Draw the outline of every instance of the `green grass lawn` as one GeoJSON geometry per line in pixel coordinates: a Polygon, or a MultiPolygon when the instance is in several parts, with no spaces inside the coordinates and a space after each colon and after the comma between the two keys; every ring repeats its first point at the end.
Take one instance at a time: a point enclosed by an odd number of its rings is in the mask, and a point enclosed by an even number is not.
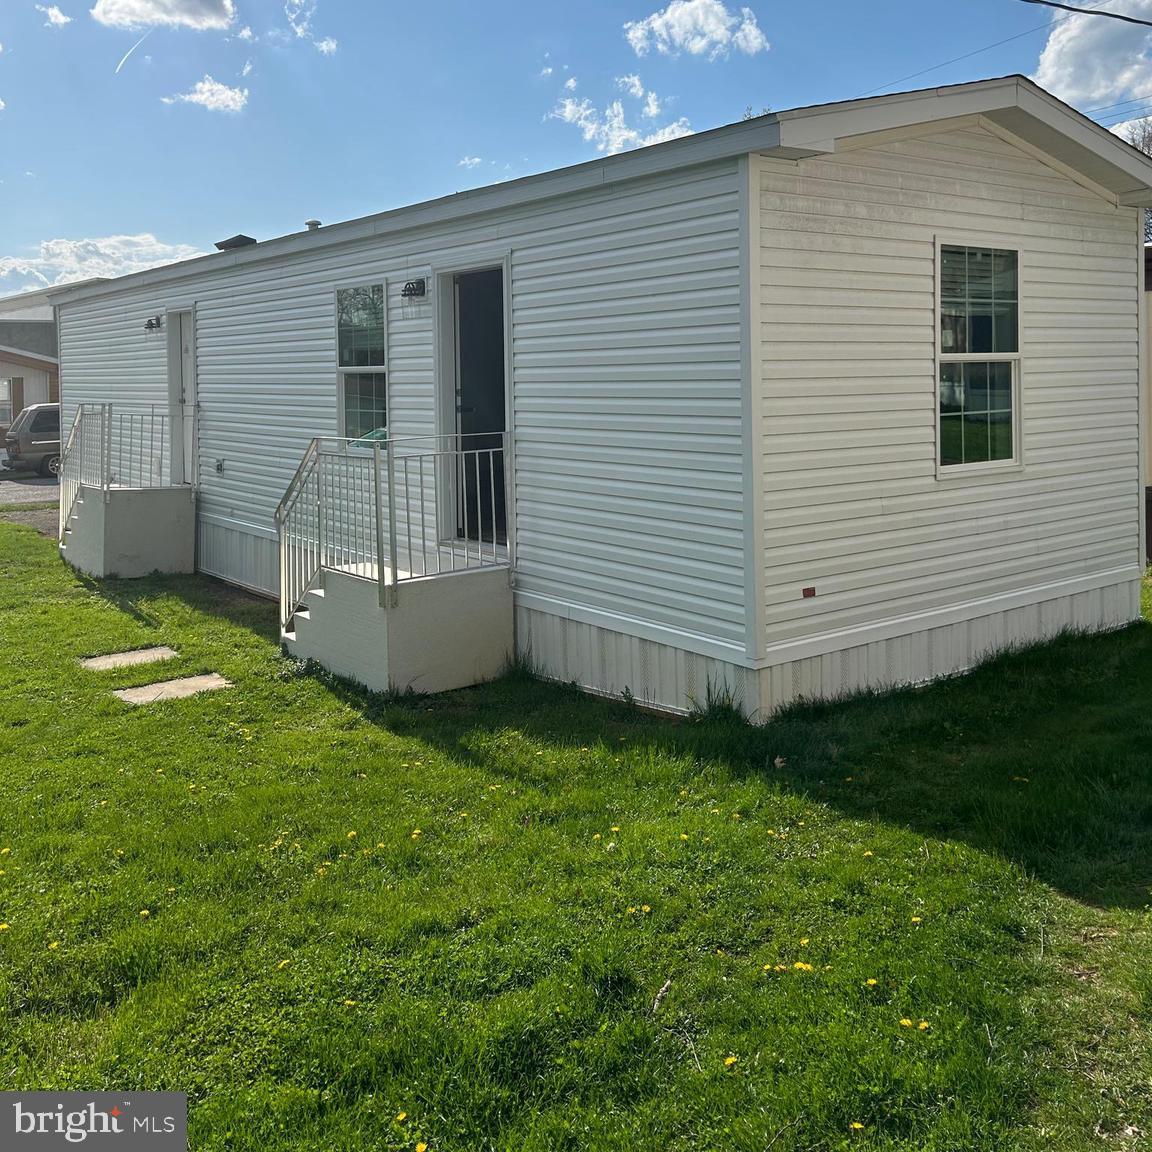
{"type": "Polygon", "coordinates": [[[0,522],[0,1088],[172,1089],[188,1092],[193,1150],[543,1150],[1137,1149],[1152,1137],[1152,624],[1000,658],[966,678],[884,697],[796,709],[758,730],[721,717],[678,724],[521,676],[429,700],[389,701],[307,674],[277,651],[274,607],[202,578],[97,583],[76,579],[30,529],[0,522]],[[76,657],[162,642],[181,652],[161,676],[220,671],[235,689],[133,710],[108,691],[154,678],[156,667],[99,674],[80,670],[76,657]]]}

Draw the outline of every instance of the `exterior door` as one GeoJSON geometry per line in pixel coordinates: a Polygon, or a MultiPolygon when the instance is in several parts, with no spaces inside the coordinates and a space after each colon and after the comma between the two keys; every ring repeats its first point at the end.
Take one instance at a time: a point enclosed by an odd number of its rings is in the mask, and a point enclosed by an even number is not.
{"type": "Polygon", "coordinates": [[[171,427],[172,483],[196,484],[196,421],[197,399],[193,314],[190,310],[168,313],[169,365],[169,406],[171,427]]]}
{"type": "Polygon", "coordinates": [[[498,268],[457,275],[455,279],[456,359],[456,427],[460,452],[456,489],[457,494],[456,537],[504,544],[507,540],[503,438],[506,425],[506,410],[503,270],[498,268]]]}

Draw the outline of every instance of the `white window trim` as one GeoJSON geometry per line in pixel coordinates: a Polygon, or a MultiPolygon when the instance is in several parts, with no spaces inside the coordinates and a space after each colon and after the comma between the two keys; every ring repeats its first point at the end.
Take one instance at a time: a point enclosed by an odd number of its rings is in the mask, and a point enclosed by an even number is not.
{"type": "Polygon", "coordinates": [[[389,281],[385,275],[377,277],[367,277],[334,285],[332,297],[333,344],[336,376],[337,434],[339,438],[348,438],[345,411],[345,375],[349,373],[362,374],[385,373],[385,385],[386,431],[392,421],[392,379],[389,362],[391,346],[389,324],[389,281]],[[384,363],[380,365],[354,366],[344,367],[339,364],[339,292],[353,288],[372,287],[382,285],[384,314],[384,363]]]}
{"type": "Polygon", "coordinates": [[[933,323],[934,327],[934,459],[936,479],[942,481],[1020,473],[1024,467],[1023,444],[1023,375],[1025,318],[1024,285],[1025,252],[1019,239],[1000,236],[949,233],[935,235],[933,323]],[[941,347],[942,250],[945,246],[989,248],[1016,252],[1017,258],[1017,351],[1013,353],[944,353],[941,347]],[[1012,363],[1012,414],[1013,454],[1011,459],[954,465],[941,464],[941,367],[944,363],[1005,361],[1012,363]]]}

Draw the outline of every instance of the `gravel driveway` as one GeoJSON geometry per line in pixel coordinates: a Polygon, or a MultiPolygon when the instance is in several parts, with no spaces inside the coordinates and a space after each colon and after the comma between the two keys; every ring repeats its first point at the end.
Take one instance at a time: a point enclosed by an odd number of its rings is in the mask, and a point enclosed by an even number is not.
{"type": "Polygon", "coordinates": [[[31,472],[11,472],[0,468],[0,506],[57,501],[59,497],[59,486],[56,477],[42,478],[31,472]]]}

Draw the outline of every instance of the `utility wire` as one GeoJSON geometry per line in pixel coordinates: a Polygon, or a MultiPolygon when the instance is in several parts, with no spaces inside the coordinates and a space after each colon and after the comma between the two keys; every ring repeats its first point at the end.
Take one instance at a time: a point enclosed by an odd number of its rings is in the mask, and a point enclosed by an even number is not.
{"type": "Polygon", "coordinates": [[[1070,15],[1056,18],[1048,22],[943,62],[902,77],[861,94],[856,98],[860,99],[882,91],[895,85],[924,75],[991,50],[1002,45],[1050,28],[1072,18],[1070,15]]]}
{"type": "Polygon", "coordinates": [[[1068,11],[1073,13],[1090,14],[1116,19],[1134,24],[1152,27],[1152,21],[1106,10],[1079,7],[1051,0],[1021,0],[1021,2],[1051,7],[1068,11]]]}

